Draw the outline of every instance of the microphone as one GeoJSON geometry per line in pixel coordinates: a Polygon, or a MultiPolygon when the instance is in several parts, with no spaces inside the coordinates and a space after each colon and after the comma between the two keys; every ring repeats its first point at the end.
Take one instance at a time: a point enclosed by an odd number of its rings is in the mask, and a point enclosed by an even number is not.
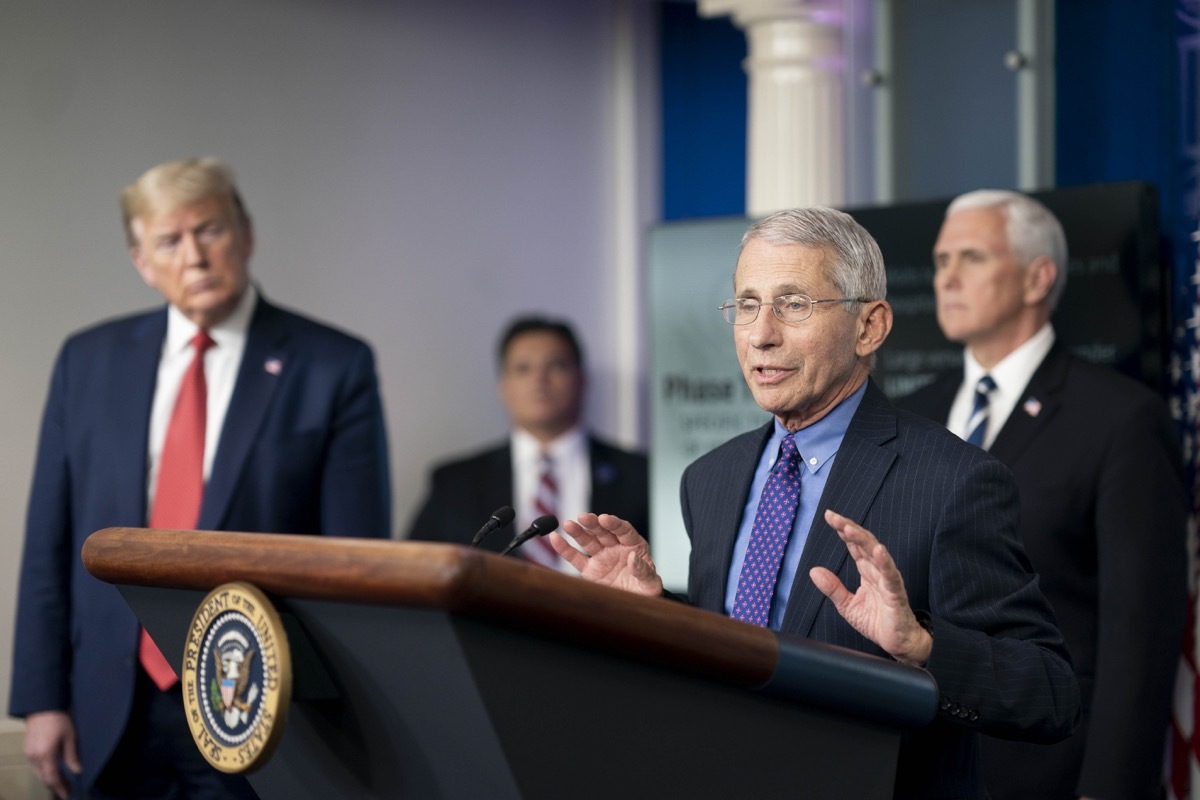
{"type": "Polygon", "coordinates": [[[469,547],[475,547],[479,546],[486,536],[498,528],[509,525],[515,517],[515,513],[512,507],[508,506],[502,506],[495,511],[484,525],[479,530],[474,536],[469,547]]]}
{"type": "Polygon", "coordinates": [[[548,514],[539,517],[524,531],[513,538],[500,555],[506,555],[515,549],[536,536],[544,535],[557,529],[559,525],[558,519],[553,515],[548,514]]]}

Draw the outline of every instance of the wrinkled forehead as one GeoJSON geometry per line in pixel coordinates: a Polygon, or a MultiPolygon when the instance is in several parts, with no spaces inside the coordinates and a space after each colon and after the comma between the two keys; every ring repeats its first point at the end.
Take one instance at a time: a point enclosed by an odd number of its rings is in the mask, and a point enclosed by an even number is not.
{"type": "Polygon", "coordinates": [[[759,239],[749,241],[741,252],[733,277],[733,287],[736,295],[769,297],[792,293],[812,294],[824,292],[832,287],[831,267],[833,255],[831,248],[798,244],[776,244],[759,239]]]}

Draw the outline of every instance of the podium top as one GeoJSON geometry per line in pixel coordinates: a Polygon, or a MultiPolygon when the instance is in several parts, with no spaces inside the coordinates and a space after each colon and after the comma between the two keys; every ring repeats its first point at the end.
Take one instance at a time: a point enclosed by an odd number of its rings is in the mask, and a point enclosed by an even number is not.
{"type": "Polygon", "coordinates": [[[83,545],[82,562],[93,576],[110,583],[207,591],[229,581],[246,581],[275,596],[363,604],[429,608],[478,619],[712,679],[865,716],[902,728],[922,725],[933,719],[937,701],[936,685],[927,673],[884,659],[777,633],[670,600],[645,597],[588,582],[520,560],[451,544],[279,534],[110,528],[93,533],[83,545]],[[833,697],[825,685],[837,686],[833,697]]]}

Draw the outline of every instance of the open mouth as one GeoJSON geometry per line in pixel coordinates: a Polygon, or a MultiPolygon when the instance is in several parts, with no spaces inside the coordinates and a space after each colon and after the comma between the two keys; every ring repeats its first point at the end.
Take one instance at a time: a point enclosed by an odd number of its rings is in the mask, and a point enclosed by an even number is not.
{"type": "Polygon", "coordinates": [[[782,379],[791,374],[794,370],[785,368],[773,367],[756,367],[752,370],[761,383],[770,383],[782,379]]]}

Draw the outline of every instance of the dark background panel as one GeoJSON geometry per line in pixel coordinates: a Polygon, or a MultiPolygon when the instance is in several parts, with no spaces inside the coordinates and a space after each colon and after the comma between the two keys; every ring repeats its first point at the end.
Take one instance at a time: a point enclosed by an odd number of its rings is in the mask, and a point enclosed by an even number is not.
{"type": "MultiPolygon", "coordinates": [[[[1166,271],[1160,241],[1157,191],[1151,183],[1131,182],[1066,188],[1032,193],[1059,217],[1067,237],[1069,253],[1068,286],[1053,319],[1059,339],[1082,358],[1112,366],[1161,392],[1165,390],[1165,360],[1168,340],[1166,271]]],[[[938,201],[859,209],[850,212],[879,241],[888,269],[889,297],[895,311],[895,326],[880,355],[876,376],[889,396],[900,397],[927,383],[937,371],[959,365],[962,348],[944,340],[937,325],[932,280],[932,250],[949,198],[938,201]]]]}

